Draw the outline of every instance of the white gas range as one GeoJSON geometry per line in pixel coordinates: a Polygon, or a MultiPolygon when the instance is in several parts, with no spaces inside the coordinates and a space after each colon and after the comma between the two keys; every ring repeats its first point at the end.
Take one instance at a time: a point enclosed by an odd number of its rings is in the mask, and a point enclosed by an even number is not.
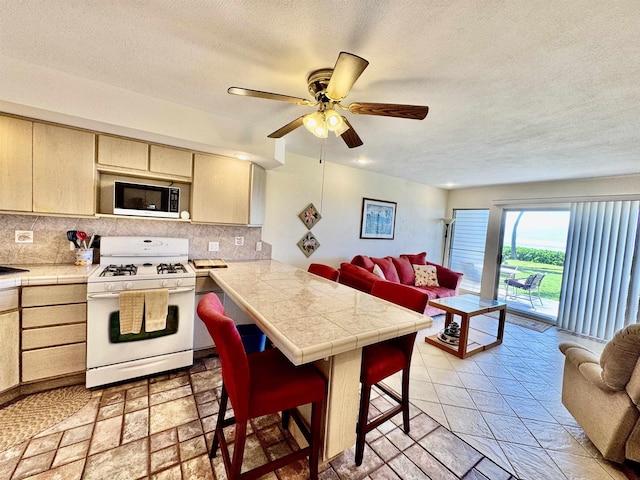
{"type": "Polygon", "coordinates": [[[193,334],[195,291],[195,272],[188,262],[188,239],[159,237],[102,237],[100,241],[100,267],[89,277],[87,287],[87,363],[86,384],[89,388],[188,366],[193,364],[193,334]]]}

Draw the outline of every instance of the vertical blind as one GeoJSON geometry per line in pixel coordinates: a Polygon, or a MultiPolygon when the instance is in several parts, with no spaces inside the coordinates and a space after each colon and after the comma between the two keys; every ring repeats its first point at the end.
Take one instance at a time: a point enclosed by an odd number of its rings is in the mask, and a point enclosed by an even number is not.
{"type": "Polygon", "coordinates": [[[453,226],[449,255],[449,268],[464,273],[459,289],[471,292],[479,293],[483,266],[489,216],[489,209],[455,209],[454,214],[455,222],[453,226]]]}
{"type": "Polygon", "coordinates": [[[638,304],[640,300],[640,266],[637,260],[638,248],[638,220],[640,208],[640,201],[609,201],[605,202],[581,202],[572,204],[557,327],[577,333],[604,340],[610,339],[617,330],[629,324],[638,322],[638,304]]]}

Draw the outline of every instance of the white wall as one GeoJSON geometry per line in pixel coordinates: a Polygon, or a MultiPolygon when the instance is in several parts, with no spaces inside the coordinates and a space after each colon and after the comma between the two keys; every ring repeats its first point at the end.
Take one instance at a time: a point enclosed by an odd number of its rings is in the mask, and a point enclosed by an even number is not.
{"type": "MultiPolygon", "coordinates": [[[[0,54],[0,111],[96,131],[176,146],[188,149],[231,156],[237,151],[244,151],[244,143],[231,144],[228,133],[230,129],[243,131],[246,119],[221,117],[215,114],[171,102],[85,78],[22,61],[0,54]]],[[[251,138],[252,149],[252,161],[268,168],[282,164],[274,156],[276,141],[263,137],[251,138]]]]}
{"type": "Polygon", "coordinates": [[[304,268],[310,263],[323,263],[338,267],[341,262],[348,261],[356,254],[364,254],[375,257],[427,251],[427,259],[440,263],[444,228],[440,220],[444,215],[448,191],[325,161],[321,165],[318,159],[287,153],[284,166],[267,172],[266,208],[266,218],[263,230],[263,239],[272,245],[272,258],[304,268]],[[359,238],[363,197],[387,201],[397,202],[395,234],[394,240],[363,240],[359,238]],[[320,248],[307,259],[296,244],[308,230],[297,216],[311,202],[322,213],[322,218],[311,231],[320,243],[320,248]]]}
{"type": "Polygon", "coordinates": [[[490,210],[483,274],[480,294],[485,297],[492,298],[495,285],[494,280],[497,267],[497,259],[499,251],[500,231],[504,206],[493,203],[508,203],[514,206],[527,207],[550,205],[556,200],[560,203],[567,203],[574,199],[580,199],[591,198],[596,200],[600,197],[609,196],[640,195],[640,174],[614,177],[517,184],[455,190],[449,193],[447,208],[447,215],[452,215],[453,209],[462,209],[481,208],[490,210]]]}

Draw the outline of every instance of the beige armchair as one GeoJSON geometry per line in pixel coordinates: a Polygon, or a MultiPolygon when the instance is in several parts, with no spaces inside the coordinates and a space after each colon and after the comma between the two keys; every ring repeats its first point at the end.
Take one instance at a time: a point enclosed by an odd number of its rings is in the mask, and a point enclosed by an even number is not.
{"type": "Polygon", "coordinates": [[[562,391],[562,402],[583,429],[585,433],[606,459],[622,464],[625,459],[640,462],[640,397],[640,324],[632,324],[618,331],[606,345],[599,359],[593,352],[575,343],[563,342],[558,346],[566,358],[565,362],[562,391]]]}

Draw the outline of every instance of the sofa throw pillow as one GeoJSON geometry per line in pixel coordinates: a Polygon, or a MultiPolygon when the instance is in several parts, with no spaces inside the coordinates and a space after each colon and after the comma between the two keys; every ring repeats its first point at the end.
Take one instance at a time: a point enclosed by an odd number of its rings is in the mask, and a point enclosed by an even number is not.
{"type": "Polygon", "coordinates": [[[351,261],[350,263],[363,268],[371,272],[373,271],[374,264],[372,260],[367,256],[363,255],[356,255],[351,261]]]}
{"type": "Polygon", "coordinates": [[[426,259],[427,253],[425,252],[420,252],[422,253],[414,254],[401,254],[400,257],[408,259],[412,265],[425,265],[426,263],[426,259]]]}
{"type": "Polygon", "coordinates": [[[372,261],[381,268],[386,280],[396,283],[400,283],[399,277],[395,267],[390,257],[378,258],[371,257],[372,261]]]}
{"type": "Polygon", "coordinates": [[[401,283],[405,285],[415,285],[415,273],[413,267],[411,263],[407,258],[403,257],[392,257],[392,261],[396,269],[401,283]]]}
{"type": "Polygon", "coordinates": [[[415,286],[439,286],[436,267],[431,265],[413,265],[415,273],[415,286]]]}
{"type": "Polygon", "coordinates": [[[373,271],[372,273],[382,279],[386,279],[384,274],[382,270],[379,265],[375,264],[374,263],[373,271]]]}

